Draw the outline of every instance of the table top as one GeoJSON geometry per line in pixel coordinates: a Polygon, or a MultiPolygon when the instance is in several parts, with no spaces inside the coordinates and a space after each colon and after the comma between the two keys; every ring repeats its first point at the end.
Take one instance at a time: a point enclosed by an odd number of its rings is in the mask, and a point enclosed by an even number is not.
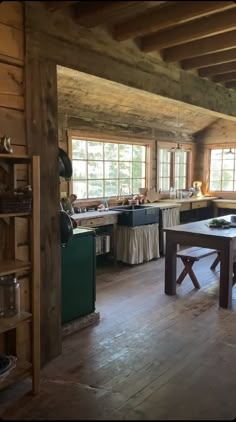
{"type": "MultiPolygon", "coordinates": [[[[196,222],[184,224],[182,224],[163,229],[163,231],[167,232],[168,231],[172,231],[182,233],[202,234],[205,235],[230,238],[232,239],[236,238],[236,227],[222,228],[210,228],[208,225],[212,218],[210,219],[204,220],[196,222]]],[[[231,221],[231,215],[225,215],[227,216],[222,216],[217,218],[222,218],[228,221],[231,221]]]]}

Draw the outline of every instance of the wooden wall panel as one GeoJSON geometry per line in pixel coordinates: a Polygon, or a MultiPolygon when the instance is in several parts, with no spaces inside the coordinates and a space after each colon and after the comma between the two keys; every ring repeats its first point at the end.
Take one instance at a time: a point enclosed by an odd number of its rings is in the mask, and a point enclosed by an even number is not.
{"type": "Polygon", "coordinates": [[[0,42],[0,55],[5,56],[5,59],[7,62],[7,58],[10,57],[13,59],[17,59],[14,61],[18,64],[22,64],[23,65],[24,56],[23,35],[23,31],[0,23],[0,40],[4,40],[4,42],[0,42]]]}
{"type": "Polygon", "coordinates": [[[5,108],[0,108],[0,137],[6,135],[10,137],[12,145],[19,145],[24,146],[26,145],[25,124],[25,116],[23,112],[17,110],[13,110],[5,108]]]}
{"type": "Polygon", "coordinates": [[[19,67],[2,63],[0,61],[0,107],[11,108],[20,110],[24,109],[23,83],[23,69],[19,67]]]}
{"type": "Polygon", "coordinates": [[[0,23],[2,23],[17,29],[23,30],[23,5],[21,2],[17,1],[3,1],[1,5],[0,6],[0,23]]]}

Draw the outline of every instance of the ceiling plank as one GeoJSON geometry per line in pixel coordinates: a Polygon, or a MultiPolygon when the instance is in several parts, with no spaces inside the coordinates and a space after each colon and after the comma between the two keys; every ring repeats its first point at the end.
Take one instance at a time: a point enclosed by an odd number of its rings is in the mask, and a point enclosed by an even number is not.
{"type": "Polygon", "coordinates": [[[163,59],[167,62],[173,62],[202,55],[213,52],[225,50],[232,48],[236,46],[236,30],[228,32],[199,40],[186,43],[163,50],[162,55],[163,59]]]}
{"type": "Polygon", "coordinates": [[[113,37],[120,42],[129,38],[133,38],[153,32],[154,32],[198,18],[215,12],[225,10],[234,7],[234,3],[229,1],[217,1],[213,2],[209,1],[200,2],[192,1],[179,1],[161,9],[155,9],[115,26],[113,32],[113,37]]]}
{"type": "Polygon", "coordinates": [[[219,74],[212,77],[214,78],[212,78],[214,82],[221,82],[232,81],[236,80],[236,71],[227,73],[223,74],[219,74]]]}
{"type": "Polygon", "coordinates": [[[228,10],[224,12],[212,15],[209,17],[205,17],[183,25],[176,27],[141,38],[141,50],[148,52],[165,48],[187,42],[192,41],[196,39],[200,39],[210,35],[215,35],[225,31],[236,29],[236,4],[234,10],[228,10]]]}
{"type": "Polygon", "coordinates": [[[227,82],[224,84],[227,88],[236,88],[236,78],[235,80],[227,82]]]}
{"type": "Polygon", "coordinates": [[[56,11],[65,9],[76,3],[77,3],[77,1],[69,0],[65,1],[45,1],[43,2],[47,10],[51,12],[56,12],[56,11]]]}
{"type": "Polygon", "coordinates": [[[203,68],[199,70],[199,76],[204,77],[208,77],[213,75],[222,74],[234,71],[236,70],[236,61],[232,61],[232,62],[220,64],[221,65],[217,65],[203,68]]]}
{"type": "Polygon", "coordinates": [[[130,13],[141,13],[147,9],[152,7],[161,5],[162,3],[166,3],[166,1],[112,1],[95,1],[85,2],[83,1],[73,7],[74,12],[73,16],[77,23],[83,26],[91,28],[103,24],[110,24],[115,18],[116,20],[118,16],[122,18],[123,14],[125,20],[130,13]]]}
{"type": "Polygon", "coordinates": [[[205,55],[183,60],[181,62],[181,67],[185,70],[193,69],[196,68],[198,69],[209,66],[228,62],[236,60],[236,48],[233,48],[228,50],[205,55]]]}

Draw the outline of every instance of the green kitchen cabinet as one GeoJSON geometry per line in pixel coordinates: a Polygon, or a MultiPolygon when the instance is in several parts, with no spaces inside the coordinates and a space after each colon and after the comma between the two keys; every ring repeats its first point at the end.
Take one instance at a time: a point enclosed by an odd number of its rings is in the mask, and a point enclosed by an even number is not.
{"type": "Polygon", "coordinates": [[[83,228],[78,228],[73,231],[73,236],[67,246],[61,249],[61,265],[62,303],[62,323],[65,323],[91,313],[95,311],[96,289],[96,235],[95,230],[83,228]]]}

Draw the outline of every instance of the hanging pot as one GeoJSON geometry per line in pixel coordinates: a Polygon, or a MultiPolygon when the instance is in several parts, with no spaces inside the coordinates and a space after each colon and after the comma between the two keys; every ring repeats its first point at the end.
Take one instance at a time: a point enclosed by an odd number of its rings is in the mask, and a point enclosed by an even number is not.
{"type": "Polygon", "coordinates": [[[68,155],[63,149],[59,148],[59,176],[63,177],[64,179],[68,181],[71,180],[72,174],[72,164],[70,159],[68,155]]]}
{"type": "Polygon", "coordinates": [[[68,243],[71,239],[73,235],[73,225],[71,219],[67,213],[65,211],[61,210],[60,213],[60,225],[61,239],[61,243],[62,247],[66,247],[68,243]]]}

